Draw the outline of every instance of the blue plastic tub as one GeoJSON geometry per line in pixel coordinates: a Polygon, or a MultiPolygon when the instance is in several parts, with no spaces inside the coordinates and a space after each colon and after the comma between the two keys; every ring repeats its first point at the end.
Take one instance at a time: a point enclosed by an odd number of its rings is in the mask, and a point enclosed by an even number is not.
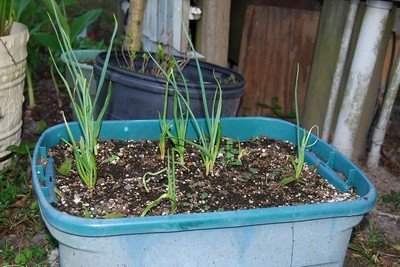
{"type": "MultiPolygon", "coordinates": [[[[352,186],[356,189],[359,199],[343,202],[316,204],[248,210],[162,216],[152,216],[140,218],[89,219],[72,216],[58,211],[48,203],[55,197],[53,187],[55,176],[51,158],[47,157],[46,151],[68,137],[64,124],[46,130],[37,143],[34,153],[32,167],[34,187],[37,195],[42,216],[52,235],[58,240],[61,266],[229,266],[304,266],[309,265],[342,266],[352,229],[373,206],[376,199],[376,192],[372,184],[357,166],[320,139],[306,156],[306,161],[317,166],[319,173],[336,187],[345,192],[352,186]],[[345,180],[339,177],[338,172],[345,175],[345,180]]],[[[222,121],[223,135],[236,139],[247,140],[257,136],[262,136],[295,142],[296,138],[296,126],[281,120],[266,118],[227,118],[222,121]]],[[[103,123],[100,138],[126,140],[159,139],[159,123],[156,119],[148,121],[107,121],[103,123]]],[[[75,134],[79,136],[79,128],[73,123],[72,128],[75,134]]],[[[195,138],[193,129],[188,134],[195,138]]]]}

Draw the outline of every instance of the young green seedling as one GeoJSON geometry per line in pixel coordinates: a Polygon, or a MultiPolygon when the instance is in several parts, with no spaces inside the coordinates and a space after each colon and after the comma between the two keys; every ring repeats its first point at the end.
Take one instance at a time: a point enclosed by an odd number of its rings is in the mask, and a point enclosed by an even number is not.
{"type": "Polygon", "coordinates": [[[171,127],[171,122],[167,121],[167,115],[168,101],[169,83],[167,79],[164,97],[163,111],[162,116],[159,113],[159,118],[160,128],[161,132],[159,140],[159,146],[161,159],[164,160],[165,156],[166,146],[166,140],[169,134],[169,131],[171,127]]]}
{"type": "MultiPolygon", "coordinates": [[[[167,172],[168,185],[167,186],[167,192],[161,195],[160,197],[153,201],[149,203],[145,209],[143,211],[140,216],[142,217],[146,215],[151,209],[155,207],[161,202],[164,200],[169,200],[171,204],[171,209],[170,213],[172,214],[176,212],[177,207],[176,190],[176,182],[175,159],[175,155],[173,149],[171,154],[168,149],[168,156],[167,154],[168,159],[166,172],[167,172]]],[[[161,173],[165,171],[164,169],[158,172],[160,172],[161,173]]]]}
{"type": "Polygon", "coordinates": [[[147,180],[146,177],[149,176],[156,176],[161,174],[169,170],[167,169],[169,168],[164,168],[156,172],[147,172],[143,175],[142,180],[143,185],[147,193],[151,192],[150,191],[150,189],[147,184],[147,180]]]}
{"type": "Polygon", "coordinates": [[[280,181],[280,184],[285,185],[294,182],[305,183],[301,178],[301,173],[302,173],[305,161],[305,157],[306,149],[315,145],[318,139],[316,139],[312,144],[308,145],[309,140],[312,132],[315,128],[318,136],[318,126],[314,125],[308,132],[304,130],[302,138],[300,142],[300,135],[301,131],[300,124],[298,108],[298,84],[300,68],[298,63],[297,66],[296,79],[295,86],[295,103],[296,123],[297,145],[297,160],[290,156],[291,163],[295,171],[295,175],[290,177],[285,178],[280,181]]]}
{"type": "MultiPolygon", "coordinates": [[[[200,125],[190,107],[188,96],[184,97],[178,89],[175,77],[174,71],[168,72],[166,70],[161,64],[150,55],[158,69],[167,78],[167,82],[171,83],[175,89],[174,93],[178,95],[178,100],[174,103],[176,111],[180,105],[181,111],[179,116],[175,116],[175,123],[178,136],[174,136],[169,132],[169,138],[173,141],[177,148],[178,152],[184,147],[183,143],[188,143],[192,145],[200,151],[207,175],[211,172],[212,173],[219,151],[222,134],[221,126],[222,100],[222,90],[219,82],[214,73],[214,79],[216,80],[217,86],[212,103],[212,110],[211,115],[208,108],[208,102],[206,96],[205,84],[199,62],[197,57],[194,57],[199,79],[199,83],[201,90],[201,94],[205,117],[206,126],[204,130],[200,125]],[[199,144],[188,140],[186,140],[186,134],[187,120],[190,115],[196,132],[199,138],[199,144]],[[186,110],[185,113],[185,118],[182,110],[182,101],[186,110]]],[[[194,47],[187,31],[186,27],[183,27],[184,33],[191,49],[195,52],[194,47]]],[[[185,83],[185,79],[179,67],[171,69],[177,70],[185,83]]],[[[165,137],[162,132],[161,138],[165,137]]],[[[165,125],[165,120],[161,123],[165,125]]],[[[184,157],[181,154],[181,159],[184,157]]],[[[185,88],[187,89],[186,83],[185,88]]]]}
{"type": "Polygon", "coordinates": [[[149,56],[148,53],[143,53],[142,56],[143,61],[142,62],[142,66],[140,71],[139,72],[143,74],[145,74],[149,60],[149,56]]]}
{"type": "MultiPolygon", "coordinates": [[[[218,154],[222,136],[221,122],[222,104],[222,90],[219,82],[214,73],[214,78],[217,84],[217,87],[214,95],[211,114],[209,113],[208,104],[203,76],[199,61],[197,57],[194,57],[196,63],[201,91],[202,101],[204,110],[206,125],[206,131],[202,130],[197,121],[192,111],[191,111],[189,103],[180,95],[181,99],[185,104],[186,108],[190,115],[200,140],[200,146],[192,142],[190,143],[198,148],[202,155],[202,159],[206,170],[206,175],[213,172],[214,167],[218,154]]],[[[192,51],[196,51],[195,50],[186,27],[182,27],[186,38],[192,51]]],[[[182,19],[183,26],[185,24],[182,19]]]]}
{"type": "Polygon", "coordinates": [[[66,65],[74,81],[75,87],[71,88],[58,67],[50,50],[50,54],[54,65],[66,88],[74,110],[77,117],[82,135],[77,143],[64,114],[63,117],[70,140],[68,143],[72,148],[76,163],[77,170],[80,177],[87,187],[92,188],[95,186],[97,178],[97,168],[95,158],[97,154],[97,140],[100,132],[101,122],[106,109],[110,100],[111,92],[111,86],[108,87],[107,95],[102,108],[96,118],[96,104],[98,100],[101,89],[103,85],[106,72],[111,52],[112,44],[117,31],[117,21],[114,15],[115,25],[109,48],[107,54],[103,70],[102,70],[95,99],[92,101],[89,91],[90,83],[84,77],[83,72],[73,51],[70,39],[61,26],[60,19],[55,11],[54,2],[53,5],[55,20],[55,24],[52,17],[48,14],[52,25],[55,31],[57,39],[60,45],[62,52],[66,52],[69,61],[74,63],[66,65]]]}
{"type": "Polygon", "coordinates": [[[179,156],[179,160],[181,164],[184,164],[185,143],[188,121],[189,113],[185,111],[180,98],[179,93],[179,88],[177,87],[177,83],[173,69],[176,69],[182,79],[186,94],[185,99],[188,104],[190,104],[189,92],[185,78],[179,67],[171,67],[169,79],[174,86],[174,99],[173,114],[176,137],[169,131],[169,137],[172,141],[174,143],[174,147],[179,156]]]}
{"type": "Polygon", "coordinates": [[[164,99],[163,111],[162,118],[159,114],[160,127],[161,131],[159,143],[161,158],[164,159],[165,155],[166,145],[166,141],[167,137],[171,139],[174,144],[175,149],[179,156],[181,165],[184,163],[185,142],[188,120],[188,114],[184,112],[180,99],[178,95],[179,89],[178,84],[175,78],[175,71],[177,71],[181,76],[184,86],[186,94],[186,99],[189,103],[189,94],[187,86],[186,81],[176,61],[173,57],[170,61],[169,69],[165,70],[149,53],[149,55],[152,59],[154,63],[160,70],[166,78],[167,81],[165,90],[164,99]],[[172,126],[172,122],[167,120],[167,115],[169,91],[170,85],[172,85],[174,92],[174,102],[173,109],[174,123],[176,134],[176,136],[172,134],[170,130],[172,126]]]}
{"type": "MultiPolygon", "coordinates": [[[[203,130],[192,111],[189,105],[179,92],[178,93],[185,105],[188,112],[192,119],[193,126],[199,137],[199,144],[191,141],[187,140],[185,141],[198,149],[201,154],[202,160],[205,166],[205,170],[206,176],[213,172],[216,160],[219,152],[222,135],[221,123],[220,122],[221,118],[222,106],[222,90],[220,84],[216,79],[217,85],[217,91],[216,91],[213,99],[212,112],[211,116],[209,115],[208,110],[209,109],[205,110],[206,118],[206,130],[203,130]]],[[[205,83],[201,82],[202,92],[204,89],[204,84],[205,83]]],[[[197,62],[198,69],[200,69],[198,61],[197,62]]],[[[205,97],[202,102],[206,102],[205,97]]]]}
{"type": "Polygon", "coordinates": [[[241,148],[240,142],[238,140],[238,148],[235,148],[234,144],[234,140],[229,138],[226,138],[226,142],[225,147],[220,149],[220,154],[224,155],[226,159],[222,160],[223,165],[224,164],[225,164],[233,166],[238,166],[242,165],[242,163],[241,159],[243,156],[243,152],[241,148]]]}

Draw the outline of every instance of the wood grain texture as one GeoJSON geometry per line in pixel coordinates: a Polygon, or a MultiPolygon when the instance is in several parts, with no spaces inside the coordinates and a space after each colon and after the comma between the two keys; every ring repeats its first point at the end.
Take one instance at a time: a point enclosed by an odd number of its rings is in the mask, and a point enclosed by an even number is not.
{"type": "Polygon", "coordinates": [[[182,27],[188,27],[189,23],[189,14],[190,0],[170,0],[166,1],[156,0],[148,0],[143,21],[143,32],[144,50],[156,51],[158,42],[166,46],[171,47],[180,53],[186,53],[188,49],[187,40],[182,27]]]}
{"type": "Polygon", "coordinates": [[[259,107],[258,103],[271,103],[271,98],[278,97],[285,114],[294,111],[294,89],[296,66],[299,61],[301,70],[299,81],[299,105],[301,113],[305,97],[308,80],[310,72],[313,53],[319,18],[319,11],[286,8],[266,6],[248,5],[246,12],[239,62],[239,72],[243,74],[247,82],[239,113],[240,115],[263,116],[268,115],[268,111],[259,107]]]}
{"type": "MultiPolygon", "coordinates": [[[[325,1],[322,7],[314,53],[313,60],[302,117],[303,127],[308,129],[314,125],[318,125],[322,130],[324,122],[332,85],[333,77],[336,67],[344,28],[349,6],[349,1],[325,1]]],[[[362,16],[358,20],[358,14],[354,25],[352,39],[349,45],[346,62],[344,66],[342,80],[339,89],[339,93],[335,109],[341,108],[340,107],[344,91],[345,84],[350,68],[351,62],[355,47],[353,40],[357,40],[359,28],[361,22],[362,16]]],[[[335,125],[337,115],[335,113],[332,126],[335,125]]]]}
{"type": "Polygon", "coordinates": [[[198,2],[202,10],[202,17],[197,25],[196,42],[196,47],[197,51],[204,55],[206,61],[212,63],[225,67],[227,66],[228,53],[229,33],[230,12],[231,0],[202,0],[198,2]]]}

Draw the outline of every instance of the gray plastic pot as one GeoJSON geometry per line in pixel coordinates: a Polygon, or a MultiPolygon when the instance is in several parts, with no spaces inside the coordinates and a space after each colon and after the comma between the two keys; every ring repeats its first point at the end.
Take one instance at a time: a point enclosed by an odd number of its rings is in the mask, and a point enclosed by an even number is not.
{"type": "MultiPolygon", "coordinates": [[[[320,139],[306,155],[306,161],[311,165],[316,165],[319,174],[340,190],[346,191],[353,186],[361,198],[351,201],[233,211],[215,212],[210,213],[106,219],[89,219],[72,216],[56,210],[50,203],[55,201],[54,184],[56,179],[52,157],[47,156],[46,151],[59,143],[61,139],[69,139],[64,125],[58,125],[45,131],[37,143],[33,157],[32,169],[33,185],[37,196],[42,217],[51,233],[59,242],[60,266],[218,266],[342,266],[353,227],[359,223],[365,213],[372,209],[376,199],[376,191],[363,172],[348,159],[320,139]],[[341,178],[338,173],[345,174],[345,179],[341,178]]],[[[223,135],[234,139],[247,140],[257,136],[262,136],[295,142],[296,138],[296,126],[281,120],[266,118],[227,118],[222,121],[223,135]]],[[[104,140],[157,140],[160,133],[159,120],[148,120],[146,121],[107,121],[102,124],[100,138],[104,140]]],[[[77,123],[72,123],[71,127],[77,138],[80,134],[77,123]]],[[[195,130],[191,128],[188,134],[191,138],[196,138],[195,130]]],[[[310,143],[316,139],[314,135],[310,143]]]]}
{"type": "MultiPolygon", "coordinates": [[[[105,50],[74,50],[73,52],[76,58],[79,63],[69,61],[67,54],[72,52],[65,52],[61,54],[60,58],[63,63],[77,66],[82,70],[83,74],[87,81],[91,80],[90,81],[90,89],[89,89],[92,99],[94,99],[96,92],[96,88],[97,84],[93,77],[93,66],[95,61],[98,54],[105,50]]],[[[71,75],[67,67],[66,72],[66,79],[70,87],[74,89],[74,83],[71,75]]]]}

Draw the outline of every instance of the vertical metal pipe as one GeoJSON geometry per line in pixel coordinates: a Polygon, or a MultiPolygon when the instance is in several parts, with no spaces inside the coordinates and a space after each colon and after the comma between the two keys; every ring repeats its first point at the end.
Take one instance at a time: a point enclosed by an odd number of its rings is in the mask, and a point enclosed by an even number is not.
{"type": "Polygon", "coordinates": [[[376,61],[389,12],[393,3],[386,1],[366,1],[367,6],[360,32],[346,87],[345,94],[339,114],[332,145],[351,159],[353,155],[354,149],[354,144],[358,128],[360,123],[361,113],[364,107],[365,101],[376,61]]]}

